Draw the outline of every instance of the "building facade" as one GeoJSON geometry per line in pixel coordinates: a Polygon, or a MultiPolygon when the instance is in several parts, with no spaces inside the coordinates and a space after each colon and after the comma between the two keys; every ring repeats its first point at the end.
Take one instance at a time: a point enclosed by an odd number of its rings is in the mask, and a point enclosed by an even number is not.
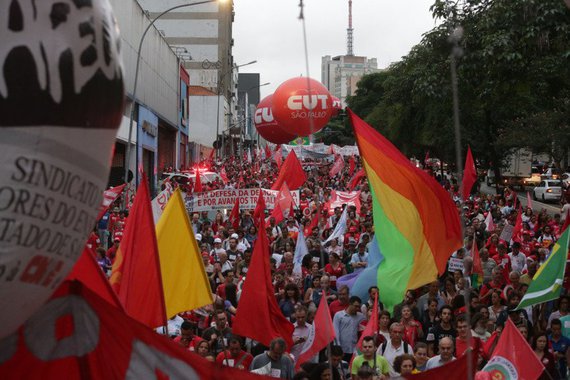
{"type": "Polygon", "coordinates": [[[158,29],[151,27],[143,40],[139,64],[137,88],[134,95],[135,70],[137,62],[137,50],[145,29],[152,22],[145,11],[136,0],[110,0],[121,32],[121,52],[123,61],[127,101],[122,124],[117,135],[109,185],[122,184],[126,165],[136,183],[141,180],[137,168],[142,168],[147,175],[152,192],[156,192],[159,176],[164,170],[177,167],[188,161],[188,114],[187,87],[189,83],[189,75],[181,63],[181,59],[169,45],[158,29]],[[133,124],[130,123],[132,109],[134,111],[133,124]]]}
{"type": "Polygon", "coordinates": [[[346,98],[355,94],[358,82],[364,75],[379,71],[377,65],[377,59],[351,55],[335,56],[336,57],[326,56],[322,57],[321,81],[332,95],[340,99],[343,107],[346,107],[346,98]]]}
{"type": "MultiPolygon", "coordinates": [[[[232,53],[233,40],[232,35],[232,28],[234,17],[233,0],[183,7],[169,12],[156,21],[157,29],[182,61],[183,66],[189,73],[190,86],[199,86],[220,97],[216,102],[216,122],[212,124],[210,115],[201,115],[206,109],[190,107],[190,116],[188,130],[188,138],[193,160],[200,155],[195,153],[211,149],[216,140],[220,141],[223,130],[236,121],[236,71],[232,53]],[[221,121],[217,117],[218,113],[222,115],[221,121]],[[197,124],[192,120],[199,120],[197,124]],[[208,120],[208,124],[202,123],[208,120]]],[[[142,7],[147,13],[150,19],[154,19],[164,11],[189,2],[182,0],[138,0],[142,7]]],[[[211,101],[210,95],[204,95],[206,104],[211,101]]],[[[192,103],[202,102],[195,99],[192,103]]],[[[198,93],[203,94],[202,89],[198,93]]]]}

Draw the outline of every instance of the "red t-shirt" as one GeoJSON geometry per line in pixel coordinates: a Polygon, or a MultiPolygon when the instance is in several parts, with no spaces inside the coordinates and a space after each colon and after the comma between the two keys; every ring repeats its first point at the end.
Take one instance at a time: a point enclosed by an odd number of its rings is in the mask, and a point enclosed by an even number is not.
{"type": "Polygon", "coordinates": [[[325,265],[324,271],[329,275],[330,279],[330,286],[336,289],[336,282],[337,278],[343,275],[344,266],[341,262],[340,264],[336,269],[332,267],[331,263],[325,265]]]}
{"type": "Polygon", "coordinates": [[[334,300],[329,306],[329,310],[331,315],[331,319],[335,314],[340,311],[345,310],[349,303],[343,304],[338,300],[334,300]]]}
{"type": "MultiPolygon", "coordinates": [[[[455,340],[456,346],[455,345],[456,355],[454,355],[458,358],[462,356],[467,349],[468,348],[467,341],[461,340],[458,336],[455,340]]],[[[476,337],[471,337],[471,347],[473,348],[473,352],[477,353],[477,354],[482,356],[482,343],[480,339],[476,337]]]]}

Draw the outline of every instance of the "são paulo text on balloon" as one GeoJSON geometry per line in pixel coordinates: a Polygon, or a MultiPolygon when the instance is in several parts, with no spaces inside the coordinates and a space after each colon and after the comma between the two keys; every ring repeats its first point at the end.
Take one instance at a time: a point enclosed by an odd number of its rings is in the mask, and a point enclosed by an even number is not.
{"type": "Polygon", "coordinates": [[[284,144],[293,140],[297,136],[288,132],[279,126],[272,113],[271,107],[273,95],[270,95],[261,100],[256,109],[254,116],[254,124],[259,134],[266,140],[275,144],[284,144]]]}
{"type": "Polygon", "coordinates": [[[332,100],[331,96],[327,89],[319,82],[313,79],[304,77],[299,77],[290,79],[284,82],[278,87],[273,96],[272,107],[273,115],[279,126],[288,132],[300,136],[307,136],[320,130],[327,124],[333,113],[332,100]]]}

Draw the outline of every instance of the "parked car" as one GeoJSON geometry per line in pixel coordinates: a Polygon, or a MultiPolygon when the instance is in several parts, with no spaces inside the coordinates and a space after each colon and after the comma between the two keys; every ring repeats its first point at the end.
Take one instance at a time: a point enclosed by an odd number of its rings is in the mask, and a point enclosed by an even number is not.
{"type": "Polygon", "coordinates": [[[557,201],[561,199],[562,182],[559,180],[542,180],[538,186],[533,189],[533,196],[535,200],[539,199],[543,201],[553,201],[551,200],[557,201]]]}

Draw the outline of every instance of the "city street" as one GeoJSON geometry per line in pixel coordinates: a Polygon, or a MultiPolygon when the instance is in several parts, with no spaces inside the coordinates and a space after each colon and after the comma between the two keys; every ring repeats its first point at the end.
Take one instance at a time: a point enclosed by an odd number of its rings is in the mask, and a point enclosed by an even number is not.
{"type": "MultiPolygon", "coordinates": [[[[532,200],[532,207],[534,212],[539,212],[543,209],[546,209],[549,215],[553,215],[560,212],[562,206],[558,203],[550,202],[551,203],[546,203],[536,200],[532,200]]],[[[532,188],[527,188],[526,191],[517,191],[518,197],[522,204],[525,208],[527,204],[527,190],[530,194],[532,199],[532,188]]],[[[488,186],[484,183],[481,183],[481,191],[486,194],[496,194],[496,190],[494,186],[488,186]]]]}

